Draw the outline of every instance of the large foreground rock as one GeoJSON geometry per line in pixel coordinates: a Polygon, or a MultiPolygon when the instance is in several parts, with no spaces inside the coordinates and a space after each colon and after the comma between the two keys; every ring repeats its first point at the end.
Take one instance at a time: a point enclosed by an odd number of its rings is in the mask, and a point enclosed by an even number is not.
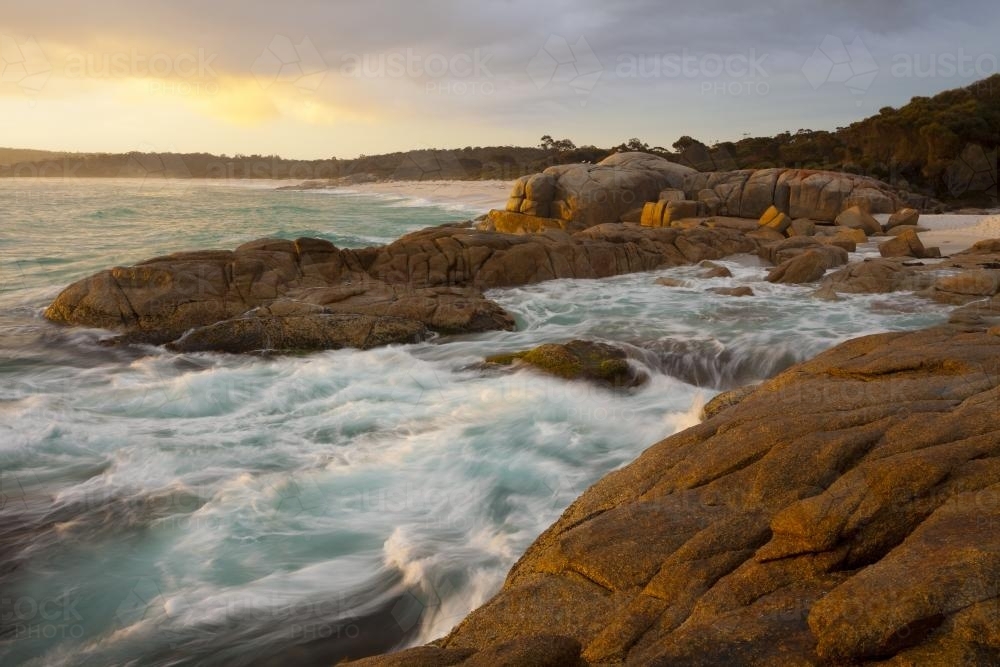
{"type": "MultiPolygon", "coordinates": [[[[703,423],[654,445],[632,464],[605,477],[573,503],[513,567],[500,593],[461,622],[434,650],[466,665],[500,646],[531,646],[541,636],[561,636],[578,642],[588,664],[673,665],[877,664],[994,665],[1000,660],[1000,338],[978,325],[945,325],[920,332],[882,334],[855,339],[775,377],[703,423]]],[[[406,651],[367,664],[408,664],[406,651]]]]}
{"type": "MultiPolygon", "coordinates": [[[[68,286],[45,312],[46,318],[59,323],[105,328],[127,334],[128,340],[161,344],[176,340],[190,330],[223,322],[229,323],[199,335],[216,341],[227,331],[251,338],[249,330],[290,332],[291,321],[245,322],[246,315],[258,308],[275,308],[274,317],[316,314],[301,305],[322,306],[322,314],[352,315],[360,319],[353,330],[363,329],[372,317],[397,317],[442,334],[514,328],[514,318],[481,294],[484,289],[522,285],[557,278],[598,278],[670,267],[757,250],[757,242],[732,229],[649,229],[633,224],[599,225],[574,234],[559,230],[527,235],[501,234],[448,225],[420,230],[383,247],[347,250],[318,239],[263,239],[242,245],[234,251],[204,251],[177,253],[128,266],[108,269],[68,286]]],[[[321,320],[346,326],[345,318],[294,321],[294,328],[301,333],[321,320]]],[[[326,338],[314,327],[305,350],[318,340],[355,341],[354,335],[326,338]]]]}

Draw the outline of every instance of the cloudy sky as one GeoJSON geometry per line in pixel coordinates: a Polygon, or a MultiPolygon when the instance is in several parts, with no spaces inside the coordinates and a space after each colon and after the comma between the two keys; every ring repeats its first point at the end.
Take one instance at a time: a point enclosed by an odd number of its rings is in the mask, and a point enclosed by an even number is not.
{"type": "Polygon", "coordinates": [[[698,2],[575,0],[330,0],[197,0],[54,0],[43,2],[4,0],[0,21],[0,146],[90,151],[202,151],[220,153],[276,153],[293,158],[345,157],[411,148],[536,143],[543,133],[606,146],[637,136],[652,144],[668,146],[684,133],[709,142],[804,128],[831,129],[918,96],[964,85],[998,71],[1000,16],[995,0],[934,1],[778,0],[753,4],[738,0],[705,0],[698,2]]]}

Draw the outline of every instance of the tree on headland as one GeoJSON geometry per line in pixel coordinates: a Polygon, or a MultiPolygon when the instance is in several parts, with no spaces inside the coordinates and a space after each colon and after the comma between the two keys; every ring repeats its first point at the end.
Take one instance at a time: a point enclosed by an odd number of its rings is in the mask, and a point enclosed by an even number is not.
{"type": "Polygon", "coordinates": [[[569,139],[564,139],[554,140],[551,135],[543,135],[540,140],[539,147],[545,150],[552,150],[560,152],[574,150],[577,148],[574,142],[569,139]]]}

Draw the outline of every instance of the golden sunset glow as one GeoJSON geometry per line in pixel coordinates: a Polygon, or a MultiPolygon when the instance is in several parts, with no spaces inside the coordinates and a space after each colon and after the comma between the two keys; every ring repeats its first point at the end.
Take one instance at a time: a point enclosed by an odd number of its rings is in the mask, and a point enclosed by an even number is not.
{"type": "Polygon", "coordinates": [[[774,134],[810,118],[814,127],[830,129],[914,96],[970,83],[996,72],[992,38],[999,26],[996,11],[965,18],[950,15],[929,33],[925,25],[937,10],[891,22],[867,20],[858,31],[850,6],[826,8],[823,26],[788,32],[776,41],[766,10],[740,18],[724,7],[679,9],[662,29],[649,31],[638,7],[613,30],[582,11],[516,0],[483,8],[451,3],[445,20],[414,5],[399,4],[372,12],[362,3],[329,3],[288,10],[269,5],[212,3],[195,9],[165,2],[137,8],[121,2],[21,4],[5,7],[0,19],[0,102],[5,128],[0,144],[53,150],[126,151],[148,147],[189,152],[272,153],[304,158],[343,157],[432,146],[533,145],[543,133],[570,137],[580,144],[613,145],[635,135],[663,146],[685,133],[711,142],[774,134]],[[867,54],[879,72],[855,62],[850,77],[810,68],[812,54],[821,53],[826,36],[867,54]],[[538,18],[528,26],[519,17],[527,12],[538,18]],[[903,74],[899,62],[911,64],[903,74]]]}

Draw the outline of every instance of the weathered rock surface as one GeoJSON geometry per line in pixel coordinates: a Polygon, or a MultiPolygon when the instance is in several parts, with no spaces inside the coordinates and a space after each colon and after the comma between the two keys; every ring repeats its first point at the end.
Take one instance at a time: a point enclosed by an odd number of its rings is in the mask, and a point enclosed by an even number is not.
{"type": "Polygon", "coordinates": [[[893,213],[889,218],[885,226],[886,230],[892,229],[901,226],[917,226],[919,219],[919,211],[913,208],[903,208],[893,213]]]}
{"type": "Polygon", "coordinates": [[[762,245],[758,253],[761,258],[775,265],[779,265],[797,256],[809,251],[817,251],[827,256],[831,267],[846,264],[848,259],[848,255],[846,250],[824,239],[819,239],[811,237],[792,237],[776,243],[769,243],[762,245]]]}
{"type": "Polygon", "coordinates": [[[543,232],[549,230],[556,230],[579,231],[585,227],[580,223],[539,216],[527,213],[507,211],[491,210],[487,215],[485,220],[477,225],[477,229],[484,231],[493,231],[502,233],[521,234],[530,234],[543,232]]]}
{"type": "Polygon", "coordinates": [[[668,188],[679,189],[686,174],[695,173],[692,169],[646,153],[617,153],[596,164],[574,164],[549,167],[542,173],[524,177],[516,181],[506,207],[508,211],[527,213],[532,210],[537,211],[534,215],[556,218],[589,226],[618,221],[622,215],[646,202],[657,200],[661,191],[668,188]]]}
{"type": "Polygon", "coordinates": [[[819,246],[815,248],[809,249],[783,262],[768,273],[767,280],[773,283],[806,283],[818,281],[828,269],[847,263],[847,252],[834,246],[819,246]]]}
{"type": "Polygon", "coordinates": [[[701,417],[703,421],[714,417],[720,413],[736,405],[755,391],[758,385],[754,384],[741,387],[720,393],[704,405],[701,417]]]}
{"type": "Polygon", "coordinates": [[[704,201],[717,200],[715,213],[751,218],[758,218],[772,205],[792,219],[807,218],[817,221],[833,221],[843,210],[856,205],[870,213],[892,213],[902,205],[899,196],[889,185],[875,179],[828,171],[775,168],[758,170],[742,170],[727,172],[697,172],[685,175],[683,188],[688,198],[704,201]]]}
{"type": "Polygon", "coordinates": [[[940,256],[940,252],[935,249],[926,248],[915,231],[911,230],[906,230],[899,233],[892,238],[879,244],[879,252],[884,257],[904,257],[927,258],[940,256]]]}
{"type": "MultiPolygon", "coordinates": [[[[45,312],[46,318],[59,323],[108,328],[128,335],[129,340],[161,344],[173,341],[191,329],[236,320],[213,330],[213,339],[223,331],[249,331],[241,316],[261,307],[287,308],[287,304],[305,303],[324,307],[323,314],[348,314],[363,317],[407,318],[436,332],[451,333],[513,328],[513,319],[498,306],[481,296],[484,289],[522,285],[557,278],[596,278],[676,266],[757,250],[757,242],[734,230],[724,228],[650,229],[633,224],[598,225],[573,234],[558,230],[519,235],[482,232],[464,226],[448,225],[417,231],[383,247],[347,250],[318,239],[263,239],[245,244],[233,251],[205,251],[178,253],[104,271],[68,286],[45,312]]],[[[287,332],[289,322],[269,324],[287,332]]],[[[296,327],[306,326],[306,320],[294,320],[296,327]]]]}
{"type": "Polygon", "coordinates": [[[856,205],[844,210],[839,214],[835,220],[836,225],[853,229],[860,229],[867,235],[878,235],[882,233],[882,228],[880,224],[871,214],[864,210],[860,206],[856,205]]]}
{"type": "Polygon", "coordinates": [[[995,281],[1000,281],[1000,239],[980,241],[967,251],[953,255],[944,263],[925,263],[899,258],[870,259],[850,265],[824,278],[823,286],[835,292],[848,293],[885,293],[897,291],[914,291],[938,301],[953,304],[962,304],[994,294],[995,281]]]}
{"type": "Polygon", "coordinates": [[[830,286],[834,291],[844,293],[887,293],[897,291],[912,291],[924,289],[933,284],[933,277],[917,271],[912,267],[904,266],[903,261],[896,259],[873,259],[850,265],[826,277],[823,284],[830,286]]]}
{"type": "Polygon", "coordinates": [[[292,353],[348,347],[364,349],[396,343],[415,343],[427,338],[428,330],[418,321],[400,318],[321,313],[306,315],[271,316],[252,315],[223,321],[194,329],[169,345],[170,349],[181,352],[199,352],[206,351],[236,353],[265,352],[292,353]]]}
{"type": "Polygon", "coordinates": [[[891,186],[875,179],[837,172],[780,168],[715,172],[699,172],[652,155],[641,153],[617,153],[595,165],[579,164],[550,167],[542,173],[524,177],[515,183],[506,207],[510,211],[576,222],[588,226],[622,220],[623,216],[648,202],[660,205],[658,211],[650,208],[645,218],[650,226],[662,226],[667,204],[681,204],[689,208],[671,215],[671,220],[703,213],[757,219],[772,206],[791,219],[808,218],[817,221],[834,221],[843,210],[856,206],[867,213],[892,213],[903,207],[901,197],[891,186]],[[699,211],[692,208],[697,202],[699,211]]]}
{"type": "Polygon", "coordinates": [[[937,279],[929,291],[928,295],[935,300],[940,302],[959,305],[995,295],[1000,293],[1000,270],[994,269],[974,269],[951,275],[943,276],[937,279]]]}
{"type": "MultiPolygon", "coordinates": [[[[464,665],[500,646],[531,646],[539,635],[557,635],[579,642],[589,664],[671,665],[876,664],[992,665],[1000,662],[1000,390],[1000,339],[980,324],[945,325],[920,332],[871,335],[841,345],[766,382],[707,421],[654,445],[632,464],[605,477],[573,503],[512,568],[501,591],[456,627],[430,651],[475,651],[464,665]]],[[[402,653],[369,664],[405,664],[409,652],[402,653]]]]}
{"type": "Polygon", "coordinates": [[[574,340],[564,344],[545,344],[524,352],[491,356],[485,360],[487,364],[506,366],[518,363],[527,365],[550,375],[570,380],[583,380],[614,388],[629,388],[639,386],[648,380],[647,376],[630,365],[623,350],[608,344],[582,340],[574,340]]]}

